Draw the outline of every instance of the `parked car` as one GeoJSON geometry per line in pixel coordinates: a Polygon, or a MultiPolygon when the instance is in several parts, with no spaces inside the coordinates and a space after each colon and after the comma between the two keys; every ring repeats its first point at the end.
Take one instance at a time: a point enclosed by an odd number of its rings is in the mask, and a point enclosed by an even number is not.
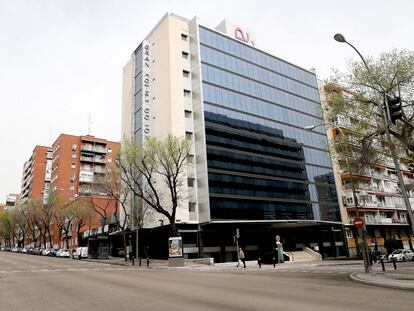
{"type": "Polygon", "coordinates": [[[59,250],[60,249],[53,249],[49,255],[50,256],[56,257],[59,250]]]}
{"type": "Polygon", "coordinates": [[[24,247],[25,248],[22,248],[21,252],[23,253],[27,253],[28,252],[28,248],[24,247]]]}
{"type": "Polygon", "coordinates": [[[75,251],[75,248],[72,252],[72,258],[75,259],[87,258],[88,256],[88,247],[78,247],[75,251]]]}
{"type": "Polygon", "coordinates": [[[70,258],[70,253],[68,249],[60,249],[59,252],[59,256],[57,257],[66,258],[70,258]]]}
{"type": "Polygon", "coordinates": [[[388,260],[391,261],[394,259],[396,261],[403,261],[414,260],[414,253],[410,250],[398,249],[394,251],[388,256],[388,260]]]}
{"type": "Polygon", "coordinates": [[[49,256],[49,255],[52,250],[53,249],[46,248],[48,249],[44,249],[42,253],[43,256],[49,256]]]}

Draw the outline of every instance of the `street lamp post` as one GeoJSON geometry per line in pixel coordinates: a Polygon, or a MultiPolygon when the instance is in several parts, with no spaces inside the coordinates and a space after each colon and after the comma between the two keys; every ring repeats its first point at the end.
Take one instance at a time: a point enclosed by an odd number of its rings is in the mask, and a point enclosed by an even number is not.
{"type": "MultiPolygon", "coordinates": [[[[345,157],[346,164],[348,168],[351,181],[351,188],[355,209],[356,217],[360,216],[359,212],[358,199],[356,195],[356,190],[355,188],[352,168],[350,164],[348,155],[347,155],[345,157]]],[[[364,222],[364,226],[361,233],[363,248],[362,256],[363,258],[365,271],[366,273],[370,272],[370,263],[368,255],[369,251],[368,252],[368,247],[366,241],[366,237],[365,232],[366,228],[364,222]]],[[[322,123],[324,124],[304,126],[306,127],[303,128],[307,131],[311,131],[317,127],[327,125],[329,124],[322,123]]],[[[336,126],[332,128],[334,128],[338,130],[342,135],[343,136],[344,134],[342,130],[337,126],[336,126]]],[[[345,145],[346,153],[346,155],[349,151],[347,143],[345,145]]],[[[356,230],[359,232],[359,229],[356,230]]]]}
{"type": "MultiPolygon", "coordinates": [[[[394,146],[393,146],[389,130],[389,124],[390,120],[388,118],[386,108],[388,104],[387,94],[384,88],[374,75],[372,73],[369,67],[361,53],[350,43],[348,42],[342,34],[338,33],[334,35],[334,39],[338,42],[347,44],[358,54],[362,61],[366,69],[369,74],[379,86],[381,88],[381,92],[384,99],[384,106],[381,108],[383,117],[385,124],[385,129],[386,137],[390,147],[391,154],[396,171],[401,191],[407,211],[409,223],[411,230],[411,234],[414,234],[414,218],[407,192],[405,187],[403,178],[394,146]]],[[[411,238],[409,235],[409,242],[412,249],[411,238]]]]}

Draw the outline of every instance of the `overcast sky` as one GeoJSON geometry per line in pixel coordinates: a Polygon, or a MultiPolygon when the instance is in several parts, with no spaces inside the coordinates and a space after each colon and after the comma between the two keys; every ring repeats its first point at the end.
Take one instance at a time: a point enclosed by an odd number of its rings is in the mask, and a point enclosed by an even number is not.
{"type": "Polygon", "coordinates": [[[116,141],[120,140],[122,83],[122,69],[132,51],[166,12],[172,12],[188,18],[198,16],[201,23],[213,28],[225,17],[255,32],[257,47],[308,69],[314,67],[320,79],[328,77],[332,66],[344,70],[346,61],[356,56],[349,47],[335,42],[332,37],[335,32],[341,32],[366,55],[374,55],[392,48],[414,50],[414,18],[414,1],[333,1],[288,1],[270,0],[238,1],[210,0],[206,1],[80,0],[34,0],[30,1],[10,0],[0,0],[0,169],[0,202],[4,202],[8,193],[19,193],[23,164],[30,156],[35,145],[51,145],[60,133],[80,135],[88,133],[88,114],[92,116],[91,135],[116,141]]]}

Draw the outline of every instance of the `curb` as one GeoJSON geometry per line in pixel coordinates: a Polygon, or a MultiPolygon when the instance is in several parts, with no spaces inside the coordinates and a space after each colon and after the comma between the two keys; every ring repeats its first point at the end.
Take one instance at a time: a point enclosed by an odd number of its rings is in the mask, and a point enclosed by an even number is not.
{"type": "Polygon", "coordinates": [[[82,259],[81,261],[93,262],[98,263],[113,265],[124,266],[133,266],[130,264],[126,264],[117,262],[103,261],[96,260],[92,259],[82,259]]]}
{"type": "Polygon", "coordinates": [[[349,275],[349,279],[354,282],[366,285],[379,287],[395,289],[400,290],[414,291],[414,287],[407,287],[403,285],[399,285],[383,283],[380,283],[359,278],[358,276],[359,272],[354,272],[349,275]]]}

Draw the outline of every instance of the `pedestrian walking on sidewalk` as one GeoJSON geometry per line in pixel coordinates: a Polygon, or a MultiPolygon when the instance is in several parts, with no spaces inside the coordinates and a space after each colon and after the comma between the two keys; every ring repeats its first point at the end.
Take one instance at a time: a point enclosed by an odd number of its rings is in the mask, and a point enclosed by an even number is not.
{"type": "Polygon", "coordinates": [[[245,255],[241,247],[239,249],[239,256],[241,261],[242,261],[244,268],[246,268],[245,259],[245,255]]]}

